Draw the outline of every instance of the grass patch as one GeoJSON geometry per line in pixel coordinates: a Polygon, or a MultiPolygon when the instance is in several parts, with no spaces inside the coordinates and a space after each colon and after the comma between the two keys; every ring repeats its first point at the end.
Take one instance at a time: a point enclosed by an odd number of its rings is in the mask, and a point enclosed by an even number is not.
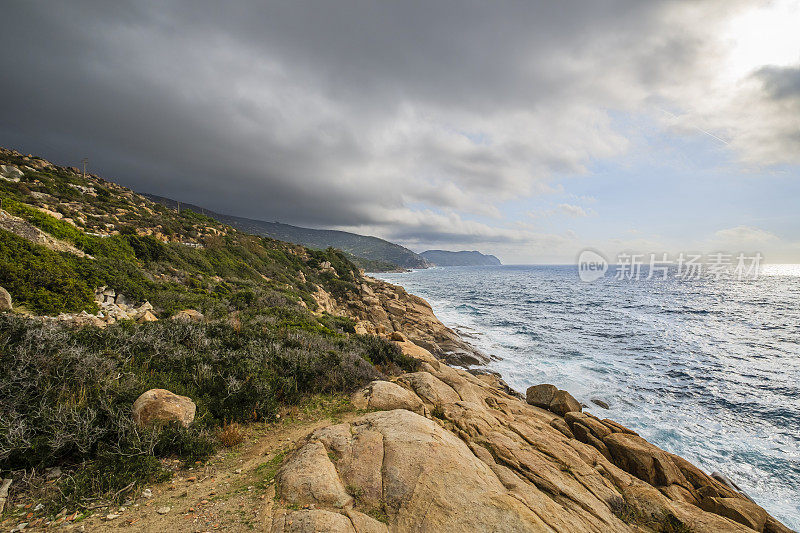
{"type": "Polygon", "coordinates": [[[658,516],[647,516],[640,511],[621,497],[614,497],[607,502],[609,508],[614,515],[627,524],[645,526],[651,529],[657,533],[692,533],[693,529],[681,521],[673,513],[668,513],[658,516]]]}
{"type": "Polygon", "coordinates": [[[379,506],[367,509],[365,514],[385,524],[389,524],[389,517],[386,510],[386,506],[387,505],[383,504],[379,506]]]}
{"type": "Polygon", "coordinates": [[[255,470],[256,475],[260,475],[261,479],[258,484],[261,489],[265,489],[273,480],[284,460],[286,453],[284,452],[279,452],[269,460],[257,466],[255,470]]]}

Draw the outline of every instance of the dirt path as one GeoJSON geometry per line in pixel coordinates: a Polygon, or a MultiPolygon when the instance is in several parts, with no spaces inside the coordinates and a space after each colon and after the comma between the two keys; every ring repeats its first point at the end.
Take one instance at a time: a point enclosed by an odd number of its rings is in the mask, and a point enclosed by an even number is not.
{"type": "Polygon", "coordinates": [[[348,403],[341,400],[319,400],[316,404],[284,413],[281,423],[252,425],[246,428],[247,436],[244,442],[233,448],[223,450],[202,466],[178,471],[171,481],[150,486],[152,498],[137,497],[134,505],[121,509],[116,507],[98,510],[96,514],[73,524],[66,525],[65,531],[104,532],[108,531],[151,532],[159,533],[221,531],[232,532],[268,531],[271,524],[275,492],[273,478],[285,454],[294,449],[305,436],[316,429],[334,423],[350,421],[359,415],[348,403]]]}

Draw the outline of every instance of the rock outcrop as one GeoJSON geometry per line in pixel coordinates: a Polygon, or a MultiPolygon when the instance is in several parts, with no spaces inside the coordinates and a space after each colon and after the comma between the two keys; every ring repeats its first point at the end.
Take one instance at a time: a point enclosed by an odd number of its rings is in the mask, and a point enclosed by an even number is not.
{"type": "Polygon", "coordinates": [[[69,243],[55,238],[51,236],[25,220],[19,217],[12,215],[4,210],[0,209],[0,228],[10,232],[31,242],[41,245],[58,252],[68,252],[81,257],[91,257],[86,254],[69,243]]]}
{"type": "Polygon", "coordinates": [[[140,395],[134,403],[132,412],[134,421],[142,426],[154,423],[167,423],[175,421],[187,428],[193,422],[196,411],[196,404],[188,397],[177,395],[165,389],[151,389],[140,395]]]}
{"type": "Polygon", "coordinates": [[[95,316],[85,311],[78,313],[62,313],[55,317],[41,317],[45,319],[56,320],[70,323],[77,326],[85,326],[89,325],[102,328],[121,320],[133,320],[141,323],[157,321],[157,317],[152,312],[154,307],[147,301],[138,305],[129,304],[123,294],[117,292],[113,289],[105,287],[100,287],[95,290],[94,300],[100,309],[95,316]]]}
{"type": "Polygon", "coordinates": [[[364,389],[353,395],[352,399],[352,403],[356,408],[363,409],[387,410],[396,409],[404,409],[421,414],[424,412],[424,408],[423,403],[417,395],[397,384],[385,381],[373,381],[364,389]]]}
{"type": "MultiPolygon", "coordinates": [[[[394,382],[374,382],[355,396],[361,407],[378,410],[349,422],[316,429],[285,462],[276,479],[279,502],[283,504],[272,523],[272,532],[453,531],[529,532],[534,531],[601,532],[663,531],[728,532],[785,532],[790,531],[741,494],[709,476],[686,461],[651,444],[623,426],[587,413],[566,399],[556,404],[559,411],[576,406],[563,415],[530,404],[505,392],[498,383],[448,366],[420,347],[408,350],[409,340],[397,343],[422,360],[420,371],[399,376],[394,382]]],[[[550,408],[560,391],[546,387],[529,396],[550,408]]]]}
{"type": "Polygon", "coordinates": [[[560,390],[552,384],[540,384],[528,388],[526,392],[526,400],[528,404],[549,410],[564,417],[569,412],[580,412],[582,408],[581,404],[568,392],[564,390],[560,390]]]}
{"type": "Polygon", "coordinates": [[[433,312],[429,303],[420,297],[407,293],[402,287],[364,276],[357,297],[341,302],[320,288],[313,296],[322,310],[332,314],[347,316],[357,321],[357,330],[361,333],[383,336],[389,338],[396,333],[403,337],[392,340],[409,341],[433,354],[438,358],[456,366],[466,367],[487,363],[491,358],[465,342],[452,330],[440,322],[433,312]]]}
{"type": "Polygon", "coordinates": [[[0,312],[5,311],[9,311],[13,310],[12,300],[11,296],[5,288],[0,287],[0,312]]]}
{"type": "Polygon", "coordinates": [[[178,312],[172,318],[175,320],[185,321],[192,322],[199,322],[204,319],[204,315],[196,310],[190,309],[186,309],[178,312]]]}
{"type": "Polygon", "coordinates": [[[0,165],[0,177],[8,181],[17,182],[24,176],[24,172],[21,171],[17,166],[13,165],[0,165]]]}

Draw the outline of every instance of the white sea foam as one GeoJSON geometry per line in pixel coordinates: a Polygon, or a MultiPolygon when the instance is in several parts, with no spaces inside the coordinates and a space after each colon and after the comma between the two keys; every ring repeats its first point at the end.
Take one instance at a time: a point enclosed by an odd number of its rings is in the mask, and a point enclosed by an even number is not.
{"type": "Polygon", "coordinates": [[[468,341],[501,359],[489,365],[521,392],[531,385],[548,382],[569,390],[593,411],[635,428],[649,440],[700,465],[705,471],[723,471],[765,508],[792,528],[800,528],[800,295],[800,266],[766,266],[761,279],[745,281],[615,281],[607,278],[590,284],[579,282],[576,267],[536,266],[442,268],[379,276],[427,299],[444,324],[474,333],[468,341]],[[611,404],[608,412],[589,403],[595,397],[611,404]]]}

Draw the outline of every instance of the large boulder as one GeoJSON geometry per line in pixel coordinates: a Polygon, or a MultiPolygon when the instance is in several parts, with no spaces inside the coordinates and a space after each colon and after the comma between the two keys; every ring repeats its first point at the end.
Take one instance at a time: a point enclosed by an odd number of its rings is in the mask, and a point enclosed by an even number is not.
{"type": "Polygon", "coordinates": [[[423,403],[417,395],[395,383],[379,380],[371,382],[368,386],[354,394],[351,401],[356,408],[363,409],[387,410],[400,409],[405,409],[422,414],[424,411],[423,403]]]}
{"type": "Polygon", "coordinates": [[[554,395],[549,407],[550,411],[562,416],[569,412],[580,412],[582,409],[581,404],[568,392],[564,390],[558,390],[554,395]]]}
{"type": "Polygon", "coordinates": [[[526,400],[528,404],[545,409],[549,409],[550,404],[555,394],[558,390],[558,388],[551,384],[540,384],[528,388],[526,392],[526,400]]]}
{"type": "Polygon", "coordinates": [[[196,405],[189,397],[177,395],[165,389],[151,389],[139,396],[133,406],[133,417],[135,422],[141,426],[153,423],[167,423],[175,421],[187,428],[193,421],[196,413],[196,405]]]}
{"type": "MultiPolygon", "coordinates": [[[[315,430],[300,448],[314,457],[314,461],[293,462],[280,477],[278,485],[279,506],[290,509],[273,526],[273,531],[350,531],[345,515],[356,532],[370,532],[381,525],[367,520],[363,526],[353,517],[365,515],[381,516],[390,531],[568,531],[578,533],[621,533],[688,528],[698,533],[753,531],[735,519],[748,516],[741,504],[724,500],[733,490],[615,424],[572,409],[563,417],[527,405],[479,377],[434,361],[421,363],[419,371],[399,377],[397,383],[372,387],[378,391],[383,387],[395,394],[400,384],[423,400],[427,419],[404,409],[374,412],[350,421],[315,430]],[[715,508],[710,513],[699,506],[702,498],[714,498],[715,508]],[[300,514],[299,508],[323,510],[335,514],[300,514]],[[289,470],[305,470],[294,474],[294,481],[288,483],[289,470]],[[340,507],[346,499],[342,486],[353,502],[340,507]]],[[[766,515],[764,533],[787,533],[778,522],[766,515]]],[[[759,512],[750,513],[751,522],[760,525],[759,512]]]]}
{"type": "Polygon", "coordinates": [[[2,287],[0,287],[0,312],[5,311],[11,311],[13,308],[11,295],[2,287]]]}
{"type": "MultiPolygon", "coordinates": [[[[366,496],[375,494],[387,515],[391,531],[491,531],[516,532],[545,531],[548,527],[527,505],[509,493],[486,463],[476,457],[462,440],[430,420],[406,410],[394,410],[371,413],[351,423],[317,430],[299,453],[306,448],[316,449],[321,462],[323,450],[328,450],[325,459],[331,457],[346,487],[355,497],[357,510],[367,513],[374,509],[375,502],[366,496]]],[[[279,497],[283,500],[300,504],[313,503],[306,499],[296,500],[297,493],[323,493],[327,482],[319,484],[311,468],[303,475],[309,482],[301,490],[293,489],[284,482],[285,475],[278,480],[279,497]]],[[[285,531],[280,524],[273,524],[272,532],[285,531]]],[[[332,528],[321,528],[316,531],[340,531],[332,528]]]]}
{"type": "Polygon", "coordinates": [[[566,391],[560,390],[555,386],[551,384],[540,384],[528,388],[526,392],[526,402],[533,406],[548,410],[562,416],[569,412],[580,412],[582,408],[580,403],[566,391]]]}

